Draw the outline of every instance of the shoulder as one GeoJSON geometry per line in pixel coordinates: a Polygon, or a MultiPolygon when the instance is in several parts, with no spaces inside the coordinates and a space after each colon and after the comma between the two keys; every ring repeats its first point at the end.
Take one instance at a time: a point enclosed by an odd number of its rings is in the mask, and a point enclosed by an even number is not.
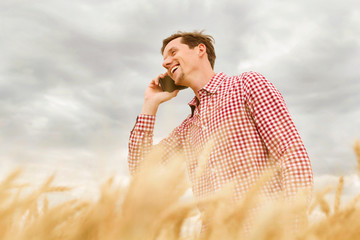
{"type": "Polygon", "coordinates": [[[247,99],[252,98],[256,96],[269,95],[281,95],[277,88],[263,75],[257,72],[251,71],[249,72],[245,72],[239,75],[235,76],[236,78],[236,85],[235,89],[236,89],[240,92],[241,96],[245,99],[247,99]]]}
{"type": "Polygon", "coordinates": [[[227,78],[226,80],[227,84],[232,86],[235,88],[245,92],[259,85],[268,84],[269,82],[263,75],[257,72],[251,71],[247,72],[245,72],[239,75],[232,76],[227,78]]]}
{"type": "Polygon", "coordinates": [[[251,71],[247,72],[245,72],[239,75],[229,76],[225,76],[226,83],[229,84],[241,85],[248,84],[252,82],[261,82],[263,81],[268,82],[268,80],[261,74],[257,72],[251,71]]]}
{"type": "Polygon", "coordinates": [[[266,88],[275,89],[274,85],[263,75],[257,72],[249,71],[251,72],[245,72],[238,76],[238,81],[241,82],[241,83],[243,90],[249,90],[247,91],[254,90],[259,88],[261,89],[266,88]]]}
{"type": "Polygon", "coordinates": [[[245,72],[240,75],[238,75],[238,80],[244,83],[254,82],[261,81],[267,81],[267,79],[261,74],[257,72],[251,71],[249,72],[245,72]]]}

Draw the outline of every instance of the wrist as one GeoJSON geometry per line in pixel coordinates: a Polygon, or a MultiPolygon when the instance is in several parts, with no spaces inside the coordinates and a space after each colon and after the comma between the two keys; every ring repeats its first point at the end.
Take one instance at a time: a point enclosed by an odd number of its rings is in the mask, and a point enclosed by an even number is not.
{"type": "Polygon", "coordinates": [[[156,115],[156,114],[159,104],[156,103],[151,101],[146,101],[145,99],[142,109],[141,114],[152,115],[156,115]]]}

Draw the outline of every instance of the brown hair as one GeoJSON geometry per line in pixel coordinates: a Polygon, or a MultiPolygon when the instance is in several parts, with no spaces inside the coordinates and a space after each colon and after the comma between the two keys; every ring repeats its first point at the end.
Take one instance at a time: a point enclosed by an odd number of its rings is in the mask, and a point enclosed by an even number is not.
{"type": "Polygon", "coordinates": [[[163,54],[163,52],[167,44],[173,40],[177,38],[181,37],[181,43],[188,45],[191,50],[200,44],[204,44],[206,47],[206,52],[208,56],[208,59],[211,65],[212,69],[214,69],[214,67],[216,56],[214,48],[213,43],[215,43],[214,39],[212,36],[203,34],[203,31],[186,32],[178,31],[178,32],[163,40],[163,45],[161,49],[161,53],[163,54]]]}

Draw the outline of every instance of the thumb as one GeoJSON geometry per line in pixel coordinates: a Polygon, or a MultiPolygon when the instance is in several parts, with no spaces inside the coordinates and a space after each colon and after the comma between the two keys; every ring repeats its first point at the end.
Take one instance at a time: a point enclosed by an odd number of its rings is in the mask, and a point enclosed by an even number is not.
{"type": "Polygon", "coordinates": [[[171,92],[171,98],[172,98],[176,97],[179,92],[179,90],[174,90],[176,91],[171,92]]]}
{"type": "Polygon", "coordinates": [[[173,91],[168,93],[168,94],[170,98],[170,99],[176,97],[179,92],[179,90],[175,90],[173,91]]]}
{"type": "Polygon", "coordinates": [[[161,104],[163,102],[165,102],[177,96],[178,92],[180,91],[178,90],[176,90],[172,92],[162,92],[159,96],[161,95],[161,102],[160,100],[161,104]]]}

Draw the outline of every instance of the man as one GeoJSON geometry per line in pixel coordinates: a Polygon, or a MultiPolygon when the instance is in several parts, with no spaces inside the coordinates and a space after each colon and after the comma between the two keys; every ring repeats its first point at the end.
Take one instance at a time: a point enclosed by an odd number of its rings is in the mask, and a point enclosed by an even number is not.
{"type": "Polygon", "coordinates": [[[276,173],[265,186],[264,194],[271,198],[283,193],[285,197],[292,197],[302,188],[312,188],[313,183],[312,168],[305,148],[291,118],[281,94],[264,76],[254,72],[249,72],[236,76],[227,76],[223,73],[215,73],[213,69],[216,56],[213,45],[213,38],[200,32],[178,32],[163,41],[162,53],[164,58],[163,66],[168,71],[152,80],[146,90],[142,111],[130,136],[129,149],[129,167],[133,175],[139,166],[144,155],[149,152],[152,147],[152,138],[155,121],[155,115],[160,104],[169,100],[177,95],[178,90],[171,93],[164,92],[159,85],[159,79],[167,75],[173,78],[176,84],[190,87],[196,95],[189,104],[192,112],[170,135],[158,144],[164,149],[164,159],[179,152],[184,152],[189,175],[191,179],[194,196],[198,199],[203,199],[219,191],[228,183],[234,182],[234,199],[240,199],[267,169],[271,169],[276,173]],[[199,165],[198,159],[209,140],[213,143],[209,153],[209,157],[200,176],[196,176],[196,170],[199,165]]]}

